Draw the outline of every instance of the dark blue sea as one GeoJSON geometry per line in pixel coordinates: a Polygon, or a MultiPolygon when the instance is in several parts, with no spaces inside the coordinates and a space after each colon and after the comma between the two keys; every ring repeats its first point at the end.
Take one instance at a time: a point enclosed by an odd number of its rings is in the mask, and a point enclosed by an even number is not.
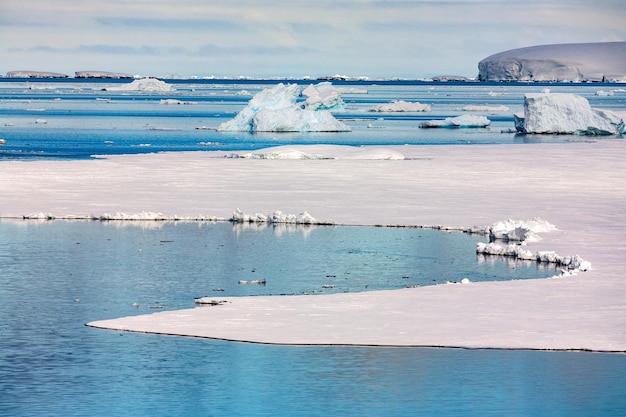
{"type": "MultiPolygon", "coordinates": [[[[466,277],[473,281],[547,278],[558,272],[554,266],[475,255],[475,245],[483,236],[416,228],[247,226],[221,222],[155,222],[45,221],[1,219],[0,224],[0,416],[556,416],[626,416],[626,355],[583,352],[409,348],[276,346],[106,331],[85,326],[86,322],[152,312],[194,307],[194,298],[205,296],[245,296],[370,291],[457,282],[466,277]],[[240,280],[265,280],[265,285],[238,284],[240,280]]],[[[348,83],[341,86],[362,90],[342,95],[352,110],[337,116],[354,129],[346,134],[231,134],[209,130],[234,116],[264,84],[251,82],[175,81],[176,93],[117,93],[101,91],[103,84],[123,81],[32,80],[0,81],[0,159],[86,159],[95,155],[165,151],[254,149],[290,143],[332,143],[358,146],[408,143],[453,146],[512,142],[521,146],[539,141],[571,142],[596,138],[565,136],[536,139],[513,134],[512,112],[520,111],[523,93],[547,88],[585,95],[597,107],[624,108],[625,92],[598,97],[597,90],[618,89],[610,85],[541,85],[442,83],[348,83]],[[460,115],[467,104],[510,107],[511,111],[488,115],[493,122],[489,129],[419,129],[420,120],[460,115]],[[397,99],[432,104],[431,114],[369,114],[367,107],[397,99]],[[177,99],[191,104],[161,105],[164,99],[177,99]]]]}

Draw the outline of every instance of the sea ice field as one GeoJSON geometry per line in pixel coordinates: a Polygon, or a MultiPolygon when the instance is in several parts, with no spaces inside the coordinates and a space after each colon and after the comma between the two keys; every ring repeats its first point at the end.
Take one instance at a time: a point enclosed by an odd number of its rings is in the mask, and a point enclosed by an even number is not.
{"type": "Polygon", "coordinates": [[[514,115],[524,111],[524,94],[552,92],[581,95],[594,107],[624,114],[626,91],[621,84],[441,83],[334,83],[346,108],[331,115],[351,128],[341,132],[222,132],[218,126],[237,117],[254,95],[276,82],[168,80],[170,91],[139,91],[120,89],[126,81],[0,80],[0,261],[2,265],[1,351],[0,410],[5,415],[92,415],[105,408],[115,415],[256,414],[289,415],[408,415],[420,411],[427,415],[623,415],[626,405],[622,395],[626,366],[626,314],[623,253],[626,240],[626,154],[622,135],[537,135],[516,133],[514,115]],[[490,120],[482,127],[423,128],[420,124],[469,114],[490,120]],[[501,250],[512,250],[516,255],[476,254],[477,242],[489,242],[490,231],[501,250]],[[429,105],[407,113],[405,104],[381,108],[400,101],[429,105]],[[438,268],[415,266],[413,256],[436,263],[438,268]],[[425,268],[436,277],[420,283],[416,279],[425,268]],[[330,268],[339,253],[344,264],[330,268]],[[357,272],[365,281],[346,279],[357,272]],[[501,279],[480,279],[481,275],[498,275],[501,279]],[[457,267],[456,254],[468,263],[457,267]],[[468,267],[489,269],[475,274],[468,267]],[[531,259],[515,259],[529,252],[531,259]]]}

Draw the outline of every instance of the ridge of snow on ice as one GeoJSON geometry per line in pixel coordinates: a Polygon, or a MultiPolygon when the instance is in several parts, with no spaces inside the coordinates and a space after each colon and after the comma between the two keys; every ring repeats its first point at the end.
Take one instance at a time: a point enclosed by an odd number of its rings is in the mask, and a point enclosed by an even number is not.
{"type": "Polygon", "coordinates": [[[338,103],[335,95],[330,93],[323,98],[319,95],[314,95],[309,89],[310,97],[316,97],[311,100],[311,109],[306,102],[302,105],[295,103],[300,94],[300,87],[296,84],[281,84],[265,89],[253,96],[246,107],[242,110],[232,119],[219,125],[217,131],[264,132],[342,132],[351,130],[348,126],[334,118],[329,110],[314,110],[318,108],[325,108],[333,105],[329,103],[338,103]]]}
{"type": "Polygon", "coordinates": [[[515,49],[502,52],[489,56],[478,63],[480,81],[626,81],[626,42],[601,42],[597,43],[582,43],[541,45],[515,49]]]}
{"type": "Polygon", "coordinates": [[[517,259],[535,261],[541,263],[552,263],[564,266],[566,269],[561,270],[561,277],[575,274],[579,271],[586,271],[591,269],[591,263],[585,260],[578,255],[570,256],[561,256],[552,251],[538,251],[534,253],[526,248],[526,242],[537,242],[540,238],[538,234],[557,230],[553,224],[539,218],[535,218],[528,221],[518,221],[509,219],[495,223],[484,230],[490,239],[490,243],[477,242],[476,252],[480,254],[512,257],[517,259]],[[501,244],[494,242],[498,240],[506,242],[516,241],[516,243],[501,244]]]}
{"type": "Polygon", "coordinates": [[[587,99],[575,94],[543,92],[545,93],[526,93],[524,99],[524,117],[518,114],[514,115],[516,130],[525,133],[550,134],[618,135],[624,132],[624,121],[620,116],[611,111],[591,108],[587,99]]]}

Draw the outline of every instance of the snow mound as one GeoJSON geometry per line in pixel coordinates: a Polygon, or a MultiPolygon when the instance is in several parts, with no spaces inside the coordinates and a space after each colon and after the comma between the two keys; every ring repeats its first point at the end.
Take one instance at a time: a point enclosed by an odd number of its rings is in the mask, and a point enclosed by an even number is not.
{"type": "Polygon", "coordinates": [[[478,65],[480,81],[626,81],[626,42],[603,42],[599,43],[582,43],[543,45],[509,50],[492,55],[480,61],[478,65]]]}
{"type": "Polygon", "coordinates": [[[408,102],[401,100],[391,102],[374,106],[367,110],[370,112],[427,112],[431,111],[431,106],[427,104],[423,104],[418,102],[408,102]]]}
{"type": "Polygon", "coordinates": [[[260,150],[253,153],[251,152],[240,154],[235,153],[225,155],[226,158],[263,159],[273,160],[278,159],[307,160],[326,160],[330,159],[353,160],[406,160],[405,155],[395,150],[384,147],[361,147],[334,145],[301,145],[296,147],[282,146],[274,147],[260,150]]]}
{"type": "Polygon", "coordinates": [[[512,241],[538,241],[539,237],[538,234],[557,230],[553,224],[539,218],[535,218],[527,221],[522,221],[509,219],[505,221],[501,221],[493,224],[486,229],[486,234],[488,234],[491,241],[497,240],[512,241]]]}
{"type": "Polygon", "coordinates": [[[306,104],[300,105],[296,103],[300,93],[300,87],[296,84],[281,84],[265,89],[255,95],[244,109],[239,112],[235,118],[223,123],[218,127],[217,131],[260,132],[336,132],[351,131],[349,127],[334,118],[328,110],[322,110],[318,111],[309,109],[306,104]]]}
{"type": "Polygon", "coordinates": [[[306,97],[305,106],[307,109],[316,111],[323,110],[327,110],[333,112],[345,112],[347,109],[345,104],[341,96],[340,90],[332,86],[332,83],[328,82],[324,82],[316,85],[310,85],[302,91],[302,95],[306,97]]]}
{"type": "Polygon", "coordinates": [[[240,209],[236,209],[233,213],[230,221],[236,223],[266,223],[289,224],[318,225],[327,224],[331,223],[319,221],[307,212],[305,211],[297,215],[293,214],[286,214],[281,211],[275,211],[272,215],[268,216],[260,213],[248,214],[243,213],[240,209]]]}
{"type": "Polygon", "coordinates": [[[531,93],[525,94],[523,119],[518,113],[514,116],[516,130],[525,133],[548,134],[575,134],[598,135],[618,135],[624,132],[624,120],[615,113],[607,110],[593,109],[585,97],[573,94],[545,92],[547,93],[531,93]]]}
{"type": "Polygon", "coordinates": [[[431,120],[423,122],[419,126],[422,128],[483,128],[489,126],[491,122],[487,117],[468,114],[465,114],[460,116],[448,118],[441,120],[431,120]]]}
{"type": "Polygon", "coordinates": [[[118,86],[113,86],[107,87],[103,90],[110,91],[132,91],[155,92],[172,92],[176,90],[170,85],[160,80],[153,78],[144,78],[142,79],[135,80],[130,83],[118,86]]]}

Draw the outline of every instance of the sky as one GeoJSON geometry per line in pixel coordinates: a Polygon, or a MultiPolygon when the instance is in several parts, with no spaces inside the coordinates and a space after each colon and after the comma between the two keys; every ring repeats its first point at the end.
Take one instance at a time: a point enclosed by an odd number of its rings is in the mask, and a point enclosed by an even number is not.
{"type": "Polygon", "coordinates": [[[626,41],[626,3],[622,0],[413,0],[318,0],[314,1],[240,0],[1,0],[0,5],[0,74],[15,70],[45,71],[58,72],[73,76],[75,71],[109,71],[148,76],[183,76],[318,77],[338,74],[350,76],[420,78],[442,75],[478,76],[478,61],[496,53],[521,47],[559,43],[626,41]]]}

